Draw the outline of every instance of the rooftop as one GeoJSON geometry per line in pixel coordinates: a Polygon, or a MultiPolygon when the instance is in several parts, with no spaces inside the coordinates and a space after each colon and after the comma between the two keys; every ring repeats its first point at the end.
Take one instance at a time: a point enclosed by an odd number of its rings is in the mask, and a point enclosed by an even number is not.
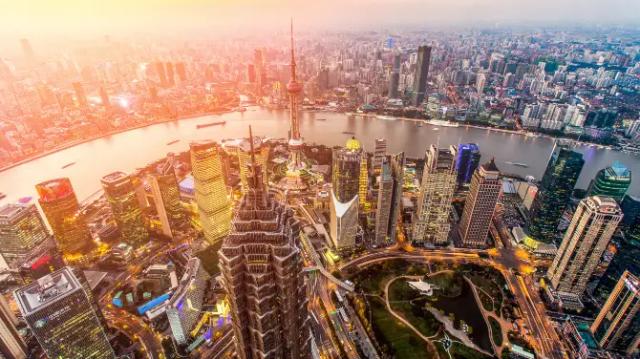
{"type": "Polygon", "coordinates": [[[117,171],[106,175],[100,180],[104,183],[105,183],[109,184],[122,181],[122,180],[127,179],[130,177],[125,173],[121,171],[117,171]]]}
{"type": "Polygon", "coordinates": [[[355,151],[361,149],[361,144],[359,140],[352,136],[350,139],[348,139],[345,145],[345,148],[348,150],[355,151]]]}
{"type": "Polygon", "coordinates": [[[28,204],[14,203],[4,204],[0,209],[0,220],[10,220],[14,219],[29,210],[32,205],[28,204]]]}
{"type": "Polygon", "coordinates": [[[43,277],[15,291],[14,295],[16,299],[17,303],[24,315],[27,315],[39,310],[53,302],[60,300],[81,287],[80,283],[69,267],[65,267],[61,269],[43,277]]]}

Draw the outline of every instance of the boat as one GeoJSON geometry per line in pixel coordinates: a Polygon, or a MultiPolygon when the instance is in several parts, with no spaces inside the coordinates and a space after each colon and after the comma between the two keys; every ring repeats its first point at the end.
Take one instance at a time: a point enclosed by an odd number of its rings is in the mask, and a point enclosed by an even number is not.
{"type": "Polygon", "coordinates": [[[179,142],[181,140],[175,140],[168,142],[167,145],[171,145],[179,142]]]}
{"type": "Polygon", "coordinates": [[[525,163],[516,162],[506,161],[508,162],[504,162],[507,164],[520,167],[527,168],[529,167],[529,165],[525,163]]]}
{"type": "Polygon", "coordinates": [[[226,121],[220,121],[216,122],[201,124],[199,124],[195,127],[198,129],[214,126],[222,125],[226,124],[226,121]]]}
{"type": "Polygon", "coordinates": [[[350,135],[355,135],[355,132],[349,131],[344,131],[341,133],[345,134],[350,135]]]}
{"type": "Polygon", "coordinates": [[[238,107],[234,110],[241,112],[245,112],[246,110],[246,108],[241,106],[238,107]]]}
{"type": "Polygon", "coordinates": [[[431,130],[435,131],[438,131],[439,129],[440,128],[436,127],[431,130]]]}
{"type": "Polygon", "coordinates": [[[326,121],[326,119],[324,118],[318,118],[314,120],[318,121],[326,121]]]}
{"type": "Polygon", "coordinates": [[[423,123],[419,122],[417,123],[417,127],[423,127],[423,123]]]}
{"type": "Polygon", "coordinates": [[[61,167],[63,169],[64,169],[71,166],[75,164],[77,162],[72,162],[68,163],[61,167]]]}
{"type": "Polygon", "coordinates": [[[4,199],[6,196],[6,194],[1,192],[0,193],[0,199],[4,199]]]}
{"type": "Polygon", "coordinates": [[[396,120],[396,118],[391,116],[383,115],[377,115],[376,118],[382,120],[396,120]]]}
{"type": "Polygon", "coordinates": [[[429,121],[424,121],[428,124],[443,127],[459,127],[459,124],[457,123],[444,120],[427,120],[429,121]]]}

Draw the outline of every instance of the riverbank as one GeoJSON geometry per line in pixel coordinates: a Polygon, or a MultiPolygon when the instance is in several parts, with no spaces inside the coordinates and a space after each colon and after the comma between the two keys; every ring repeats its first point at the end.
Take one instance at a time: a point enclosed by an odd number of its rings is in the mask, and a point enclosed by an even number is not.
{"type": "Polygon", "coordinates": [[[428,122],[428,120],[396,116],[392,116],[371,114],[343,112],[346,116],[350,116],[375,119],[382,119],[378,116],[387,117],[383,120],[391,121],[400,120],[424,124],[438,128],[442,127],[445,128],[451,127],[456,128],[471,128],[501,133],[512,134],[533,138],[545,138],[553,140],[560,140],[569,142],[575,146],[581,146],[592,147],[623,152],[608,145],[603,145],[591,142],[579,141],[570,137],[554,136],[544,133],[532,131],[507,129],[463,123],[457,121],[441,120],[451,124],[452,125],[441,125],[428,122]]]}
{"type": "Polygon", "coordinates": [[[0,168],[0,173],[15,167],[32,161],[61,151],[81,144],[108,137],[122,133],[159,124],[167,123],[201,117],[215,115],[221,115],[232,111],[214,112],[209,112],[176,117],[177,118],[168,118],[144,124],[141,124],[131,127],[110,131],[106,133],[90,137],[83,139],[75,140],[26,158],[14,163],[1,167],[0,168]]]}

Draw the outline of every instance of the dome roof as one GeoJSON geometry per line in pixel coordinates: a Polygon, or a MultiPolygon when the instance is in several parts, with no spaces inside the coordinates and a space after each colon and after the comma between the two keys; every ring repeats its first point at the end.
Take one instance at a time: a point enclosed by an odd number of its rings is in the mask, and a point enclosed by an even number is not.
{"type": "Polygon", "coordinates": [[[361,147],[361,143],[355,137],[351,137],[351,138],[347,140],[345,147],[349,150],[359,150],[361,147]]]}

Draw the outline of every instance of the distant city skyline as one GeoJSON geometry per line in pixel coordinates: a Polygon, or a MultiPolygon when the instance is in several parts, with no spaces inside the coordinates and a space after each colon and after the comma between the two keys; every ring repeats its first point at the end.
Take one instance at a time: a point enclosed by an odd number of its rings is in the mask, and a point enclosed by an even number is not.
{"type": "Polygon", "coordinates": [[[457,0],[452,2],[438,1],[403,0],[398,1],[384,0],[364,1],[360,0],[304,2],[288,0],[268,0],[264,1],[192,0],[187,1],[169,0],[158,2],[146,0],[130,1],[118,0],[109,2],[70,0],[51,2],[40,0],[30,0],[22,2],[4,3],[0,8],[4,17],[1,26],[6,27],[5,36],[23,37],[38,34],[52,36],[64,34],[77,38],[89,36],[132,32],[138,34],[156,34],[165,36],[205,30],[235,34],[239,32],[250,33],[258,29],[284,31],[282,24],[292,15],[307,30],[341,30],[376,29],[400,27],[428,27],[448,25],[475,26],[494,26],[536,24],[550,24],[559,25],[582,24],[594,25],[603,24],[637,24],[640,19],[640,2],[629,0],[612,0],[605,3],[594,0],[536,0],[515,1],[503,0],[457,0]],[[358,16],[365,8],[368,16],[358,16]],[[64,22],[57,21],[63,16],[64,22]]]}

